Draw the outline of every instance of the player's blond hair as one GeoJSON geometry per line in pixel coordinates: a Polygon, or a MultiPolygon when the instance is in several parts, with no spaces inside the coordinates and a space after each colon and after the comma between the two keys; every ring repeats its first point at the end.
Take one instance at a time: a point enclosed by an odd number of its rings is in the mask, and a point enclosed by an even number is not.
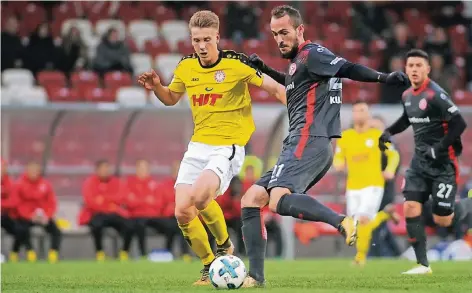
{"type": "Polygon", "coordinates": [[[203,11],[198,11],[192,15],[192,16],[189,22],[189,27],[190,29],[194,27],[201,28],[214,28],[218,30],[219,30],[219,18],[214,12],[207,10],[201,10],[203,11]]]}

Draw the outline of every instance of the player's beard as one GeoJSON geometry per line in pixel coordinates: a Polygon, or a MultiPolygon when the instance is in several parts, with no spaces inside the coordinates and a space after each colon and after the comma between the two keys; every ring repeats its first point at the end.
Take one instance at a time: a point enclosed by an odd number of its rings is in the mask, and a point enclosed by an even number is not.
{"type": "Polygon", "coordinates": [[[298,49],[299,45],[298,41],[295,40],[291,49],[289,52],[283,53],[281,51],[281,54],[282,58],[287,59],[294,59],[298,53],[298,49]]]}

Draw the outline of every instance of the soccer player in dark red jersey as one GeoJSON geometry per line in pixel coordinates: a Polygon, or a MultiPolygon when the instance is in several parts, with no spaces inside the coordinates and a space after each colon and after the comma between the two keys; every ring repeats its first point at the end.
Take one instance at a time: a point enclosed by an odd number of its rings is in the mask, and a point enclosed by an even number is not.
{"type": "Polygon", "coordinates": [[[428,274],[432,273],[426,254],[426,237],[424,224],[421,218],[422,208],[425,202],[432,196],[433,204],[433,218],[435,223],[440,226],[447,227],[454,225],[461,217],[459,210],[454,213],[454,204],[459,174],[457,157],[461,154],[462,146],[460,137],[466,127],[466,123],[460,113],[459,109],[451,100],[448,94],[436,83],[428,78],[430,70],[428,53],[414,48],[406,55],[406,71],[412,86],[402,94],[403,108],[403,114],[398,120],[385,130],[380,138],[379,145],[382,148],[386,142],[390,141],[391,136],[404,131],[411,125],[414,133],[415,147],[415,152],[409,168],[406,172],[403,193],[405,198],[404,207],[408,235],[415,252],[419,266],[403,273],[406,274],[428,274]]]}
{"type": "Polygon", "coordinates": [[[407,85],[407,76],[400,72],[394,72],[389,74],[381,73],[364,66],[352,63],[341,57],[335,55],[324,47],[304,39],[304,26],[299,11],[290,6],[284,5],[273,8],[270,26],[274,38],[283,58],[291,60],[286,73],[279,73],[266,65],[254,54],[250,59],[253,65],[286,87],[287,106],[289,121],[289,134],[285,140],[281,154],[274,169],[261,177],[246,193],[242,199],[242,227],[246,248],[250,263],[250,270],[243,287],[256,287],[264,285],[264,261],[266,242],[266,232],[260,214],[261,208],[268,204],[270,210],[284,216],[290,216],[310,221],[318,221],[327,223],[338,229],[346,238],[346,244],[353,245],[357,237],[356,222],[351,218],[336,213],[305,193],[323,177],[331,166],[333,158],[331,139],[340,137],[340,109],[342,101],[342,85],[341,78],[347,78],[358,81],[373,82],[382,82],[394,85],[407,85]]]}

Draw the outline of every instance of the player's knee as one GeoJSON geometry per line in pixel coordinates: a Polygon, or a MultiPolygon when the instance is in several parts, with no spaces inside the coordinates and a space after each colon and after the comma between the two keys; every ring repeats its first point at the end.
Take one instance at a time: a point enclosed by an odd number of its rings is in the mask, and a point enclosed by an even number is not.
{"type": "Polygon", "coordinates": [[[290,190],[286,188],[274,187],[270,192],[269,208],[272,212],[277,213],[277,207],[282,197],[283,196],[287,194],[291,194],[290,190]]]}
{"type": "Polygon", "coordinates": [[[433,219],[435,223],[439,226],[444,227],[448,227],[452,225],[453,218],[454,214],[454,210],[451,206],[445,207],[447,206],[442,206],[437,203],[436,202],[433,206],[432,210],[433,214],[433,219]]]}
{"type": "Polygon", "coordinates": [[[214,172],[209,170],[205,170],[194,184],[192,187],[191,195],[193,199],[195,206],[199,211],[205,209],[208,204],[216,197],[220,184],[220,180],[218,176],[214,172]]]}
{"type": "Polygon", "coordinates": [[[257,185],[252,185],[243,196],[241,200],[241,206],[242,208],[251,207],[257,207],[261,208],[267,205],[269,198],[268,194],[265,188],[261,186],[257,185]]]}
{"type": "Polygon", "coordinates": [[[403,205],[405,218],[406,217],[411,218],[416,217],[421,215],[421,212],[422,208],[421,203],[413,201],[405,201],[403,205]]]}
{"type": "Polygon", "coordinates": [[[175,216],[177,220],[178,223],[183,224],[188,223],[192,220],[197,216],[197,213],[195,209],[189,208],[184,208],[176,206],[175,211],[175,216]]]}

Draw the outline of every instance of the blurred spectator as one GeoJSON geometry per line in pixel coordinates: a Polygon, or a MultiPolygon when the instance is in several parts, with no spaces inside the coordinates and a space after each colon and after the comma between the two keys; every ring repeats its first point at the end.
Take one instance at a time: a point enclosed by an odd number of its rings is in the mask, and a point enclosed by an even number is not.
{"type": "Polygon", "coordinates": [[[409,30],[407,25],[403,23],[397,23],[393,29],[393,37],[387,43],[385,54],[386,59],[384,61],[384,67],[387,68],[391,56],[396,56],[400,55],[403,56],[411,49],[415,47],[414,42],[410,39],[409,34],[409,30]]]}
{"type": "MultiPolygon", "coordinates": [[[[394,86],[383,84],[381,84],[381,95],[380,99],[381,103],[392,104],[396,104],[401,102],[401,98],[403,93],[409,86],[399,87],[401,86],[394,86]]],[[[397,71],[404,71],[404,59],[399,56],[393,56],[390,60],[388,72],[397,71]]]]}
{"type": "Polygon", "coordinates": [[[444,28],[440,27],[436,27],[431,35],[429,35],[424,44],[424,49],[429,55],[436,54],[442,55],[444,59],[444,63],[448,65],[452,64],[452,51],[450,43],[446,32],[444,28]]]}
{"type": "Polygon", "coordinates": [[[94,68],[101,76],[107,72],[112,71],[126,71],[132,73],[132,68],[130,58],[130,51],[125,42],[119,39],[119,34],[118,30],[114,28],[110,28],[105,34],[102,39],[102,42],[98,45],[95,59],[94,64],[94,68]]]}
{"type": "Polygon", "coordinates": [[[55,222],[54,218],[57,208],[57,202],[55,193],[49,181],[42,177],[41,172],[41,166],[37,163],[32,162],[27,165],[26,173],[17,181],[14,191],[18,201],[18,213],[19,217],[17,227],[18,238],[22,241],[28,251],[27,255],[28,261],[36,261],[36,253],[32,250],[30,229],[34,226],[39,226],[44,228],[51,238],[51,248],[48,255],[48,260],[53,263],[58,261],[59,253],[58,255],[61,239],[61,232],[55,222]]]}
{"type": "Polygon", "coordinates": [[[127,208],[133,223],[134,230],[138,238],[140,252],[143,257],[147,255],[146,240],[146,227],[152,228],[166,237],[166,249],[171,253],[175,236],[179,237],[181,246],[185,253],[188,249],[181,233],[174,215],[173,207],[170,215],[166,214],[164,217],[161,212],[163,207],[166,207],[166,200],[171,196],[173,202],[174,193],[172,189],[170,196],[163,196],[162,192],[168,191],[163,184],[158,190],[158,183],[150,177],[149,168],[149,163],[145,160],[139,160],[136,164],[136,175],[128,177],[126,181],[125,194],[127,208]]]}
{"type": "Polygon", "coordinates": [[[96,163],[96,174],[91,176],[84,181],[83,190],[84,206],[79,217],[79,223],[82,225],[89,225],[93,236],[96,253],[96,259],[102,262],[105,258],[105,254],[103,250],[103,234],[104,228],[110,227],[116,230],[123,238],[123,247],[120,253],[120,260],[128,260],[128,252],[132,237],[132,227],[127,219],[128,215],[127,211],[122,207],[123,201],[122,196],[122,192],[119,179],[111,174],[109,162],[105,160],[101,160],[96,163]]]}
{"type": "Polygon", "coordinates": [[[445,66],[443,56],[435,53],[430,55],[430,59],[431,71],[429,75],[431,79],[438,83],[444,90],[450,94],[452,94],[453,79],[457,76],[457,74],[453,66],[445,66]]]}
{"type": "Polygon", "coordinates": [[[472,175],[470,175],[468,179],[462,187],[460,194],[460,198],[463,198],[472,197],[472,175]]]}
{"type": "Polygon", "coordinates": [[[259,29],[257,16],[254,7],[249,5],[248,1],[240,1],[236,2],[231,2],[227,5],[226,18],[226,31],[227,37],[232,39],[235,43],[239,44],[246,39],[259,38],[259,29]]]}
{"type": "Polygon", "coordinates": [[[28,53],[25,57],[25,68],[29,69],[35,76],[39,71],[46,70],[52,70],[57,68],[59,59],[58,58],[59,49],[55,45],[53,38],[51,34],[50,25],[47,23],[43,23],[38,26],[36,30],[30,37],[29,42],[26,48],[28,53]]]}
{"type": "Polygon", "coordinates": [[[62,59],[61,65],[62,69],[67,76],[73,71],[77,69],[79,70],[83,68],[87,65],[87,48],[80,34],[80,30],[76,27],[71,27],[68,33],[63,36],[61,50],[62,48],[62,59]]]}
{"type": "Polygon", "coordinates": [[[1,71],[5,70],[3,69],[15,68],[23,66],[24,51],[24,47],[22,43],[21,39],[18,34],[18,30],[19,26],[18,21],[15,17],[9,17],[2,31],[1,36],[1,71]]]}
{"type": "Polygon", "coordinates": [[[353,2],[352,7],[354,12],[353,20],[352,33],[354,38],[359,39],[365,42],[365,43],[370,42],[374,38],[379,38],[383,33],[389,26],[388,19],[383,6],[381,5],[384,3],[379,3],[370,1],[358,2],[353,2]]]}
{"type": "Polygon", "coordinates": [[[19,238],[17,237],[16,228],[17,223],[16,222],[17,215],[16,214],[17,201],[13,191],[13,182],[9,176],[7,172],[7,163],[2,158],[1,163],[1,226],[7,233],[15,238],[10,256],[10,261],[14,262],[18,262],[18,252],[20,248],[21,243],[19,238]]]}
{"type": "Polygon", "coordinates": [[[230,183],[228,190],[222,195],[216,198],[216,200],[220,206],[223,211],[227,226],[227,227],[232,229],[236,233],[237,237],[237,243],[236,247],[239,254],[245,256],[245,248],[244,243],[242,238],[242,234],[241,209],[242,183],[239,177],[234,177],[230,183]]]}

